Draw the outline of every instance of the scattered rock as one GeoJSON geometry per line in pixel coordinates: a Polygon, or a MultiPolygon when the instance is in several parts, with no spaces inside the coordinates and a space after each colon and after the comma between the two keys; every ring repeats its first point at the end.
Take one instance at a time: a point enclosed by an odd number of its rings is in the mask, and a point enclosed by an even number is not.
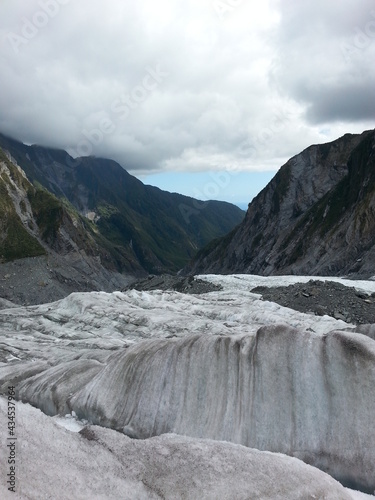
{"type": "Polygon", "coordinates": [[[222,290],[222,286],[211,283],[198,279],[193,276],[184,277],[182,276],[175,276],[164,274],[157,276],[151,275],[144,279],[138,281],[126,287],[123,291],[134,289],[140,291],[165,290],[173,290],[181,293],[194,294],[200,294],[222,290]]]}
{"type": "Polygon", "coordinates": [[[306,313],[314,313],[319,316],[328,315],[348,323],[361,324],[370,324],[375,323],[375,293],[368,295],[363,291],[334,282],[329,281],[311,280],[307,283],[299,283],[283,287],[274,287],[274,288],[262,286],[250,290],[255,293],[261,294],[264,300],[272,301],[284,306],[306,313]]]}
{"type": "Polygon", "coordinates": [[[3,286],[0,286],[0,299],[5,299],[20,305],[49,303],[63,298],[74,292],[87,292],[100,290],[107,292],[119,290],[135,280],[134,276],[120,274],[113,271],[109,271],[97,265],[96,260],[87,258],[83,259],[79,254],[62,256],[55,254],[47,256],[20,259],[16,261],[0,264],[0,274],[3,286]]]}
{"type": "Polygon", "coordinates": [[[339,312],[338,311],[334,311],[333,317],[336,319],[344,321],[348,320],[347,319],[347,317],[343,314],[342,314],[339,312]]]}
{"type": "Polygon", "coordinates": [[[369,295],[364,292],[360,290],[356,290],[355,288],[355,293],[357,297],[362,299],[365,300],[369,298],[369,295]]]}

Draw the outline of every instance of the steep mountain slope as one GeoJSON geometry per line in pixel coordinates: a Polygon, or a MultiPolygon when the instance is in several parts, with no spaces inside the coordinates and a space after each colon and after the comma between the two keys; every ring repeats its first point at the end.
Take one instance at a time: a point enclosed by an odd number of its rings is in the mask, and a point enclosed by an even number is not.
{"type": "Polygon", "coordinates": [[[95,241],[95,234],[89,222],[78,214],[76,210],[67,202],[58,199],[39,184],[34,185],[29,182],[23,170],[9,158],[0,147],[0,222],[2,229],[1,233],[0,256],[2,262],[6,262],[21,258],[45,255],[51,250],[63,255],[75,250],[83,251],[88,255],[99,255],[103,253],[95,241]]]}
{"type": "Polygon", "coordinates": [[[59,199],[39,184],[34,185],[30,183],[22,169],[0,147],[0,297],[24,304],[45,302],[61,298],[74,291],[104,290],[109,291],[121,288],[129,283],[129,277],[116,272],[119,262],[128,267],[133,275],[145,272],[135,258],[126,260],[125,255],[115,252],[110,243],[99,234],[94,224],[79,214],[75,208],[65,199],[59,199]]]}
{"type": "Polygon", "coordinates": [[[9,161],[4,153],[0,148],[0,261],[8,261],[14,259],[25,257],[32,257],[46,254],[45,250],[35,234],[38,230],[27,195],[27,191],[31,189],[31,185],[27,180],[22,171],[9,161]]]}
{"type": "Polygon", "coordinates": [[[18,142],[0,135],[0,146],[9,151],[25,172],[31,182],[39,183],[60,199],[65,198],[73,205],[78,212],[92,222],[98,236],[117,265],[119,272],[133,270],[133,261],[144,271],[155,273],[180,270],[195,254],[197,250],[213,239],[225,234],[243,220],[244,212],[237,207],[228,203],[211,201],[203,203],[188,197],[163,191],[157,188],[143,185],[139,180],[129,174],[118,164],[111,160],[88,157],[74,160],[64,151],[50,149],[37,146],[26,146],[18,142]]]}
{"type": "Polygon", "coordinates": [[[245,218],[241,225],[223,238],[212,242],[199,253],[187,271],[192,272],[274,274],[332,275],[357,273],[369,277],[375,275],[375,131],[367,131],[359,135],[348,134],[330,143],[311,146],[287,162],[264,189],[250,204],[245,218]]]}

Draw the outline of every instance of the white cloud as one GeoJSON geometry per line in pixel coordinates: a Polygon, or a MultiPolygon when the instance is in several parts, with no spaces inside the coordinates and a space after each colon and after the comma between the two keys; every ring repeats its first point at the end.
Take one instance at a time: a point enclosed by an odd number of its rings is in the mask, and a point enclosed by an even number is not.
{"type": "Polygon", "coordinates": [[[375,49],[375,18],[370,0],[297,1],[293,0],[256,2],[252,0],[160,1],[143,0],[139,2],[112,0],[105,2],[82,0],[4,0],[0,6],[1,32],[0,64],[1,84],[0,104],[1,108],[0,130],[29,143],[33,142],[115,158],[132,172],[176,170],[194,171],[235,167],[246,170],[274,170],[290,156],[312,143],[333,139],[343,132],[358,132],[373,125],[375,117],[373,105],[373,57],[375,49]],[[359,39],[360,29],[367,38],[359,39]],[[150,68],[157,76],[150,78],[150,68]]]}

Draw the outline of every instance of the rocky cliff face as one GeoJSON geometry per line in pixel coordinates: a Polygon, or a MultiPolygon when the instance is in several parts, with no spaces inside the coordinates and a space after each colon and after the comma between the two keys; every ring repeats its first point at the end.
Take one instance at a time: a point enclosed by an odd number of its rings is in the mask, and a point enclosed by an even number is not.
{"type": "MultiPolygon", "coordinates": [[[[16,302],[25,304],[45,302],[61,298],[74,291],[84,291],[100,289],[111,291],[127,285],[131,279],[116,272],[117,262],[99,239],[92,223],[82,216],[65,200],[60,200],[38,184],[34,185],[28,180],[24,172],[11,156],[0,149],[0,296],[16,302]]],[[[143,271],[134,258],[132,271],[136,274],[143,271]]]]}
{"type": "Polygon", "coordinates": [[[45,254],[45,250],[38,238],[39,229],[36,223],[29,199],[26,192],[32,187],[22,170],[11,162],[0,148],[0,262],[26,256],[35,256],[45,254]]]}
{"type": "Polygon", "coordinates": [[[99,250],[83,218],[70,206],[61,202],[54,196],[46,190],[29,182],[24,172],[15,161],[0,148],[0,187],[1,193],[0,222],[2,229],[1,235],[0,258],[3,262],[11,261],[18,258],[46,255],[49,250],[54,250],[62,254],[66,254],[74,250],[80,249],[88,254],[93,254],[99,250]]]}
{"type": "Polygon", "coordinates": [[[360,135],[346,135],[331,143],[311,146],[285,164],[266,187],[250,204],[244,221],[227,236],[212,243],[201,251],[187,270],[194,273],[250,273],[267,275],[281,274],[335,275],[356,273],[368,277],[375,274],[375,131],[367,131],[360,135]]]}

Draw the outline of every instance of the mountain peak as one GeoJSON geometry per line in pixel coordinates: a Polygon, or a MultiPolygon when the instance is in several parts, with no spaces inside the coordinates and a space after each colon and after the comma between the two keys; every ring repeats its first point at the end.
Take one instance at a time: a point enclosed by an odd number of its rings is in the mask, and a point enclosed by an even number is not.
{"type": "Polygon", "coordinates": [[[289,160],[250,204],[244,221],[230,234],[200,251],[188,270],[197,273],[207,272],[218,273],[287,274],[329,275],[358,273],[364,276],[373,276],[375,272],[373,264],[375,255],[375,207],[374,155],[375,131],[371,130],[358,134],[346,134],[333,142],[311,146],[289,160]]]}
{"type": "MultiPolygon", "coordinates": [[[[108,281],[108,273],[130,276],[165,273],[175,273],[185,266],[198,250],[213,239],[225,234],[239,223],[244,218],[244,212],[233,204],[211,201],[203,203],[183,195],[169,193],[144,184],[125,170],[114,160],[95,157],[72,158],[65,151],[38,146],[28,146],[0,134],[0,149],[7,153],[2,155],[18,184],[14,189],[24,189],[23,203],[30,205],[30,219],[34,232],[30,234],[30,229],[17,208],[18,204],[7,195],[12,175],[7,175],[7,184],[0,186],[4,193],[0,215],[0,224],[10,227],[17,226],[16,232],[34,243],[26,246],[14,238],[8,242],[14,253],[3,254],[6,260],[42,255],[69,256],[71,266],[73,262],[80,262],[79,267],[81,274],[88,283],[84,290],[90,289],[96,275],[102,274],[108,281]],[[9,226],[9,213],[12,213],[12,224],[9,226]]],[[[93,289],[103,288],[102,281],[93,285],[93,289]]],[[[119,281],[117,277],[113,286],[118,288],[119,281]]]]}

